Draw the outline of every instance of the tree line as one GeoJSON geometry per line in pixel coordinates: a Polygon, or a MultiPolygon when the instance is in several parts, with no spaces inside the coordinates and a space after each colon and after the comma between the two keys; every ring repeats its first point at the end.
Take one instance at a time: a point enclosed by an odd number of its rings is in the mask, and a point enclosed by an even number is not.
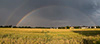
{"type": "Polygon", "coordinates": [[[0,26],[0,28],[35,28],[48,29],[78,29],[91,28],[100,28],[100,26],[71,26],[59,27],[37,27],[25,26],[14,26],[10,25],[6,25],[4,26],[0,26]]]}
{"type": "Polygon", "coordinates": [[[0,28],[33,28],[30,26],[14,26],[10,25],[6,25],[4,26],[0,26],[0,28]]]}

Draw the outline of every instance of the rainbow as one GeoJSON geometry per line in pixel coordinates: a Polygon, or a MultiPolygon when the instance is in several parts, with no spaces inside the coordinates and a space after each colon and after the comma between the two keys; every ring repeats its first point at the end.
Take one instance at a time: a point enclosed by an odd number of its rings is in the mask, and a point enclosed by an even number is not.
{"type": "Polygon", "coordinates": [[[26,0],[28,1],[25,1],[18,7],[13,11],[7,19],[4,25],[6,25],[16,12],[28,2],[30,0],[26,0]]]}
{"type": "MultiPolygon", "coordinates": [[[[47,7],[49,6],[46,6],[38,8],[34,10],[33,10],[24,16],[16,25],[17,27],[19,23],[20,24],[26,17],[27,19],[27,15],[28,16],[34,12],[35,12],[43,8],[47,7]]],[[[96,26],[95,22],[87,15],[85,13],[84,17],[85,15],[88,19],[89,20],[93,23],[94,26],[96,26]]],[[[83,15],[84,13],[77,9],[74,10],[80,11],[83,15]]],[[[66,7],[67,9],[67,6],[63,6],[66,7]]]]}
{"type": "MultiPolygon", "coordinates": [[[[18,25],[18,24],[22,22],[25,18],[31,14],[31,13],[41,9],[42,8],[48,7],[50,6],[45,6],[43,7],[38,8],[34,10],[33,10],[24,16],[16,25],[17,27],[18,25]]],[[[53,5],[52,4],[52,6],[53,6],[53,5]]]]}

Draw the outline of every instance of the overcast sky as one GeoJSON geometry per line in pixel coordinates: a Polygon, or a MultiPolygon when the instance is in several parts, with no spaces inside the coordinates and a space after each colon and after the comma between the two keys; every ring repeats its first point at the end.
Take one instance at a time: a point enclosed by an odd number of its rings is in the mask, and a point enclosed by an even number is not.
{"type": "Polygon", "coordinates": [[[16,25],[18,23],[19,27],[20,26],[25,26],[23,25],[28,26],[26,25],[31,26],[59,26],[74,25],[100,25],[99,21],[100,23],[100,0],[0,0],[0,25],[16,25]],[[19,23],[18,22],[26,15],[29,13],[31,14],[26,17],[19,23]]]}

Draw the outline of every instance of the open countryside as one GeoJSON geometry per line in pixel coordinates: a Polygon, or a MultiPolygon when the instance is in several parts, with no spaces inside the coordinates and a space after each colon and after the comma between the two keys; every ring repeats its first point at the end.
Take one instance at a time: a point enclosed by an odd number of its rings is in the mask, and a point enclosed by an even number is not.
{"type": "Polygon", "coordinates": [[[0,28],[0,44],[100,44],[100,29],[39,29],[35,28],[37,29],[31,28],[0,28]]]}

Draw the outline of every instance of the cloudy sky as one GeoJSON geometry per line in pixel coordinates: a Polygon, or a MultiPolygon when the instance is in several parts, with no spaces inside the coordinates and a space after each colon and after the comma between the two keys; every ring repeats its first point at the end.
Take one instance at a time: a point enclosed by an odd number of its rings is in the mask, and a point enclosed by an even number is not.
{"type": "Polygon", "coordinates": [[[100,25],[99,21],[100,23],[100,0],[0,0],[0,25],[11,25],[26,26],[59,26],[74,25],[100,25]]]}

